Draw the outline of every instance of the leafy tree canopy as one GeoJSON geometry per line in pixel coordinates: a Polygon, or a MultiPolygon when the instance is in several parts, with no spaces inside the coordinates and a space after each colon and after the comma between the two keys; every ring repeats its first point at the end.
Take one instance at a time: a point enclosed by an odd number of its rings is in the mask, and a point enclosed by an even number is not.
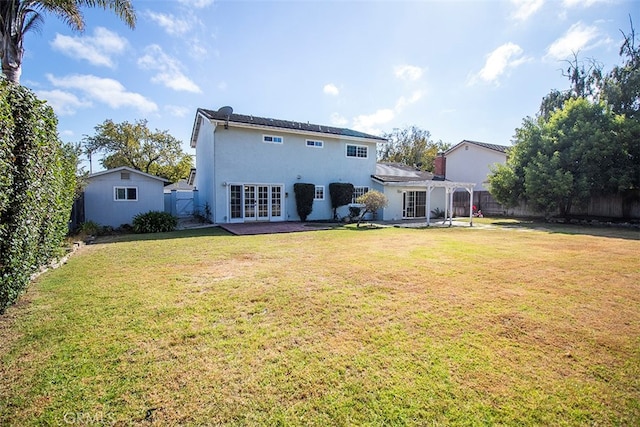
{"type": "Polygon", "coordinates": [[[111,120],[105,120],[105,122],[95,127],[96,134],[92,137],[87,136],[82,140],[87,153],[103,152],[106,156],[100,161],[107,170],[125,165],[144,172],[162,177],[174,182],[187,177],[193,164],[191,155],[184,152],[181,147],[181,142],[172,136],[166,131],[151,131],[147,126],[147,120],[139,120],[134,123],[125,122],[115,123],[111,120]]]}
{"type": "Polygon", "coordinates": [[[360,227],[360,224],[366,213],[373,213],[381,209],[382,209],[388,205],[388,200],[386,196],[382,193],[376,190],[371,190],[366,193],[358,197],[356,201],[358,203],[364,205],[364,207],[358,219],[357,227],[360,227]]]}
{"type": "Polygon", "coordinates": [[[415,126],[399,129],[395,129],[390,133],[385,134],[384,137],[390,141],[385,144],[381,144],[378,153],[378,160],[385,162],[393,162],[417,167],[422,170],[433,171],[434,165],[434,161],[438,152],[448,149],[450,145],[446,144],[441,141],[435,142],[431,139],[431,135],[429,131],[421,129],[415,126]]]}

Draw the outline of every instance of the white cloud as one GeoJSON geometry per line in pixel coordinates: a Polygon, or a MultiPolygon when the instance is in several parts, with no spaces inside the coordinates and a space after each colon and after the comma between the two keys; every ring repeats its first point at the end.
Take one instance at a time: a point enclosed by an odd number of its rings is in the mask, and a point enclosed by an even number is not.
{"type": "Polygon", "coordinates": [[[469,80],[469,84],[475,84],[479,79],[485,82],[498,82],[498,78],[510,68],[514,68],[530,60],[530,58],[522,56],[523,52],[522,48],[514,43],[509,42],[500,46],[487,55],[487,59],[483,68],[469,80]]]}
{"type": "Polygon", "coordinates": [[[171,14],[166,14],[150,11],[146,11],[146,16],[163,28],[169,35],[183,35],[191,31],[192,27],[192,20],[179,18],[171,14]]]}
{"type": "Polygon", "coordinates": [[[197,8],[204,8],[214,3],[214,0],[179,0],[180,3],[197,8]]]}
{"type": "Polygon", "coordinates": [[[586,8],[591,6],[597,3],[604,3],[609,1],[611,0],[563,0],[563,6],[567,8],[581,6],[586,8]]]}
{"type": "Polygon", "coordinates": [[[396,77],[404,80],[413,81],[420,79],[423,73],[423,69],[419,67],[405,64],[406,65],[401,65],[394,67],[394,73],[396,77]]]}
{"type": "Polygon", "coordinates": [[[395,111],[399,113],[403,110],[408,106],[417,102],[423,97],[424,93],[421,91],[416,91],[409,97],[402,96],[396,101],[395,111]]]}
{"type": "Polygon", "coordinates": [[[156,75],[152,77],[151,81],[155,83],[160,83],[171,89],[178,91],[185,91],[195,93],[201,93],[201,89],[193,81],[183,74],[182,70],[184,67],[179,61],[163,52],[162,48],[158,45],[154,45],[147,46],[145,55],[138,59],[138,65],[143,69],[157,71],[156,75]]]}
{"type": "Polygon", "coordinates": [[[166,107],[165,105],[165,110],[171,115],[177,117],[186,117],[191,111],[189,108],[180,106],[168,105],[166,107]]]}
{"type": "Polygon", "coordinates": [[[330,117],[331,123],[332,124],[336,126],[342,127],[348,125],[348,120],[344,117],[339,114],[339,113],[333,112],[330,117]]]}
{"type": "Polygon", "coordinates": [[[358,116],[353,119],[353,128],[356,130],[372,134],[380,134],[381,130],[377,126],[385,124],[391,121],[395,118],[395,114],[393,110],[389,109],[380,109],[371,114],[358,116]]]}
{"type": "Polygon", "coordinates": [[[112,55],[120,54],[125,50],[128,44],[127,40],[117,34],[102,27],[97,27],[94,31],[93,36],[66,36],[57,33],[54,39],[51,43],[52,48],[59,51],[72,58],[86,60],[94,65],[114,68],[115,64],[112,59],[112,55]]]}
{"type": "Polygon", "coordinates": [[[329,83],[324,86],[323,91],[325,94],[333,96],[338,96],[339,94],[339,90],[333,83],[329,83]]]}
{"type": "Polygon", "coordinates": [[[74,115],[78,108],[88,107],[92,105],[90,101],[82,100],[75,95],[74,94],[56,89],[49,91],[38,91],[37,94],[40,99],[46,100],[48,104],[52,107],[57,115],[74,115]]]}
{"type": "Polygon", "coordinates": [[[117,109],[123,107],[132,107],[144,113],[157,111],[157,105],[143,96],[137,93],[127,91],[125,87],[119,82],[115,80],[107,78],[102,78],[91,75],[70,75],[59,78],[47,73],[47,79],[56,87],[66,89],[76,89],[81,91],[87,97],[92,100],[103,103],[112,108],[117,109]]]}
{"type": "Polygon", "coordinates": [[[563,60],[571,57],[573,53],[590,48],[589,43],[598,38],[599,34],[599,30],[594,26],[587,26],[579,22],[570,27],[568,31],[563,36],[552,43],[547,49],[547,54],[545,57],[559,60],[563,60]]]}
{"type": "Polygon", "coordinates": [[[511,0],[511,2],[516,8],[512,15],[513,18],[517,20],[524,21],[528,19],[532,15],[538,11],[543,5],[545,0],[511,0]]]}

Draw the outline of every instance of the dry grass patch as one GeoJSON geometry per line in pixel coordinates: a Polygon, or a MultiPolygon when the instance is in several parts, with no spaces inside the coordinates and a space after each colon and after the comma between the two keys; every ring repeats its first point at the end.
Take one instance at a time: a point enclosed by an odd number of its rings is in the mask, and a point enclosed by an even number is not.
{"type": "Polygon", "coordinates": [[[0,320],[0,374],[4,381],[0,393],[0,424],[21,425],[61,424],[70,419],[127,425],[154,421],[168,425],[237,424],[345,425],[358,424],[547,424],[637,424],[640,420],[640,288],[639,241],[633,231],[616,237],[497,229],[360,230],[344,229],[291,234],[233,237],[215,229],[165,234],[154,240],[123,241],[93,245],[72,259],[64,268],[46,274],[30,290],[25,301],[0,320]]]}

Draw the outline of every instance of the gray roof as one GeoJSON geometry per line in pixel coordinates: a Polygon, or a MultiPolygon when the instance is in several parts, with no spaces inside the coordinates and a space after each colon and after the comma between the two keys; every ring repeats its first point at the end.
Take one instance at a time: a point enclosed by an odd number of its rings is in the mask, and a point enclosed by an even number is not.
{"type": "MultiPolygon", "coordinates": [[[[274,119],[233,113],[229,117],[229,123],[235,123],[271,127],[290,130],[310,132],[340,136],[370,139],[382,142],[383,141],[388,141],[384,138],[345,128],[339,128],[330,126],[313,124],[293,121],[274,119]]],[[[199,108],[197,111],[210,119],[225,121],[227,120],[227,115],[218,111],[199,108]]]]}
{"type": "Polygon", "coordinates": [[[414,167],[398,163],[376,163],[376,173],[371,177],[382,182],[408,182],[432,180],[434,176],[432,173],[419,170],[414,167]]]}
{"type": "Polygon", "coordinates": [[[447,150],[445,154],[447,154],[458,148],[460,146],[466,143],[478,146],[484,148],[503,153],[506,153],[510,147],[502,145],[485,143],[476,141],[464,140],[447,150]]]}

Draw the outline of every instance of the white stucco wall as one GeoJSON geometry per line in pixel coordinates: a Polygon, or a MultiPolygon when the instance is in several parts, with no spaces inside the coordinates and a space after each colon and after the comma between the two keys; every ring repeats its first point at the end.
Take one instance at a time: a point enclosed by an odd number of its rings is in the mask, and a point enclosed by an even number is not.
{"type": "MultiPolygon", "coordinates": [[[[376,143],[345,139],[327,134],[302,134],[280,129],[252,129],[218,126],[214,129],[210,124],[202,125],[196,147],[197,169],[197,187],[201,192],[201,201],[210,200],[215,223],[229,222],[228,190],[230,184],[282,184],[286,195],[283,205],[285,210],[283,220],[300,220],[297,213],[293,185],[298,182],[324,186],[326,199],[314,201],[313,210],[307,220],[318,220],[331,219],[333,215],[329,193],[329,184],[333,182],[351,183],[355,186],[371,186],[370,176],[375,172],[376,158],[376,143]],[[368,146],[368,158],[352,158],[346,156],[346,144],[364,145],[368,146]],[[283,144],[263,143],[263,135],[275,135],[284,137],[283,144]],[[305,144],[307,139],[320,140],[324,142],[323,148],[309,147],[305,144]],[[207,135],[213,135],[210,141],[207,135]],[[210,199],[204,194],[211,195],[210,199]],[[213,150],[215,144],[215,155],[213,150]]],[[[348,214],[348,208],[344,207],[340,212],[342,216],[348,214]]]]}
{"type": "MultiPolygon", "coordinates": [[[[384,193],[387,197],[389,202],[387,207],[383,209],[381,220],[390,221],[397,221],[403,219],[403,201],[404,193],[408,191],[425,191],[424,187],[421,188],[413,186],[383,186],[377,183],[375,189],[384,193]]],[[[437,208],[444,210],[446,201],[445,200],[445,192],[444,188],[434,188],[431,193],[430,210],[433,210],[437,208]]]]}
{"type": "Polygon", "coordinates": [[[490,173],[490,166],[497,163],[506,163],[506,154],[493,150],[468,143],[464,143],[446,154],[446,179],[450,181],[465,182],[476,183],[475,191],[489,191],[487,178],[490,173]]]}
{"type": "Polygon", "coordinates": [[[121,170],[115,170],[112,172],[90,177],[84,193],[85,215],[85,221],[93,221],[101,225],[116,227],[126,224],[131,224],[134,216],[140,213],[145,213],[149,211],[164,211],[164,196],[163,191],[164,185],[162,181],[133,172],[129,173],[130,179],[126,180],[121,179],[121,170]],[[136,187],[138,200],[134,201],[126,200],[114,200],[114,187],[136,187]]]}
{"type": "Polygon", "coordinates": [[[207,119],[199,118],[201,120],[196,149],[196,174],[194,186],[198,191],[199,195],[199,200],[198,204],[195,208],[204,213],[205,206],[208,205],[210,209],[213,209],[214,203],[214,178],[213,174],[214,154],[214,127],[207,119]]]}

